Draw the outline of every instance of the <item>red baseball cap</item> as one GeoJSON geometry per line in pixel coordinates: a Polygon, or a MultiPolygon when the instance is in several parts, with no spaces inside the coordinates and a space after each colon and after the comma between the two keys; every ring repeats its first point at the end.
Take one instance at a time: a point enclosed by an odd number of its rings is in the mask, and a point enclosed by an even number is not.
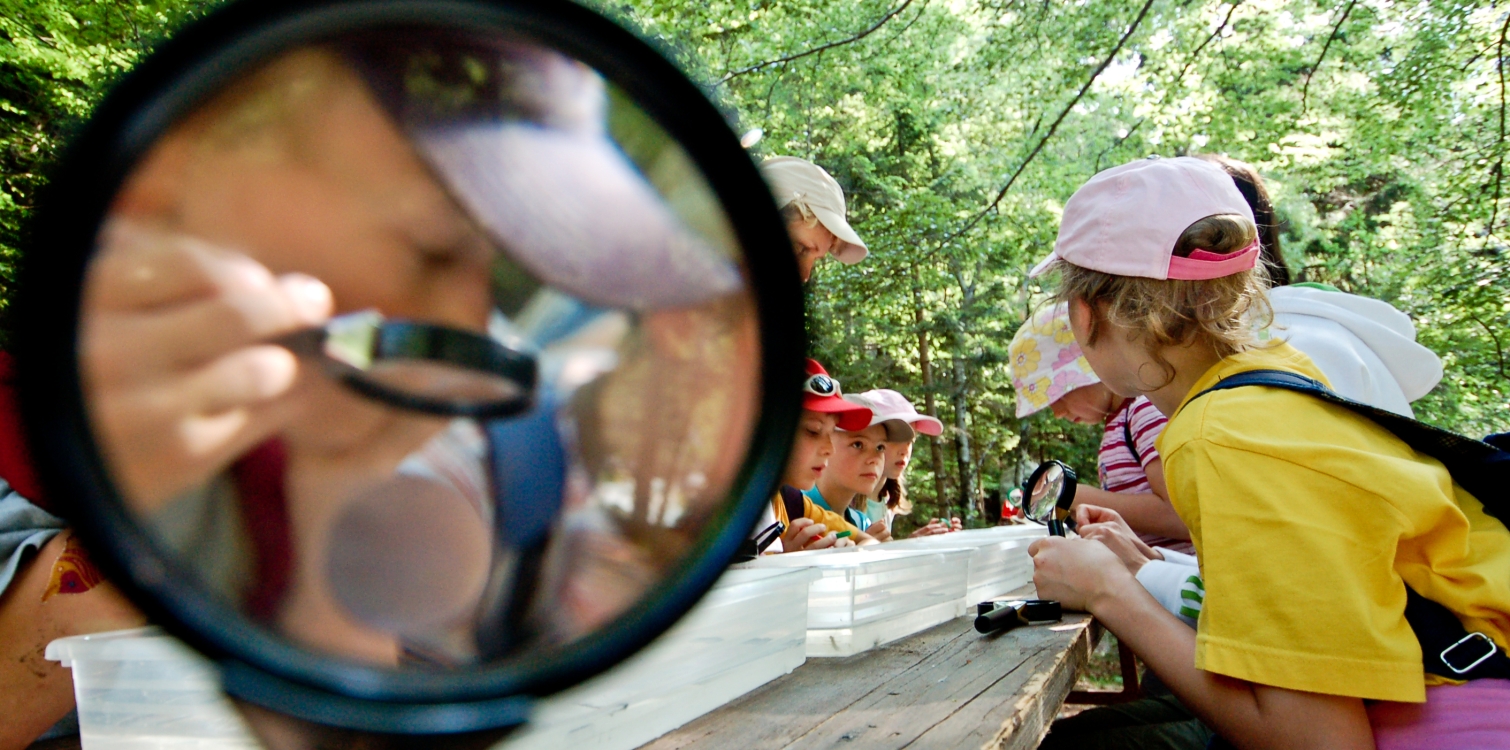
{"type": "Polygon", "coordinates": [[[804,383],[803,409],[823,413],[832,413],[838,415],[837,428],[848,431],[861,430],[869,426],[872,414],[871,409],[843,398],[838,381],[828,375],[824,367],[814,359],[807,358],[807,377],[804,383]]]}

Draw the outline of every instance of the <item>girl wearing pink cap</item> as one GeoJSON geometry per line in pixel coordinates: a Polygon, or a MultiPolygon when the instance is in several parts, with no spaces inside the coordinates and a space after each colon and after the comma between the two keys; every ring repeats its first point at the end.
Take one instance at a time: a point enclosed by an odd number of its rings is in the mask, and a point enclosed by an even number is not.
{"type": "MultiPolygon", "coordinates": [[[[852,396],[855,401],[868,405],[873,411],[872,423],[885,425],[894,438],[886,442],[882,477],[866,501],[866,514],[883,526],[885,537],[890,539],[895,516],[910,514],[912,507],[906,496],[905,473],[910,463],[917,434],[939,437],[944,427],[938,419],[919,413],[910,401],[899,392],[889,389],[875,389],[852,396]]],[[[926,536],[959,531],[962,526],[959,518],[935,519],[911,532],[911,536],[926,536]]],[[[874,529],[869,532],[875,536],[880,529],[874,529]]]]}
{"type": "MultiPolygon", "coordinates": [[[[1057,269],[1073,332],[1094,371],[1111,391],[1123,397],[1145,396],[1171,419],[1158,441],[1171,502],[1190,530],[1206,589],[1194,632],[1159,605],[1105,544],[1085,538],[1046,538],[1032,545],[1038,594],[1090,612],[1140,655],[1185,706],[1228,742],[1247,748],[1442,748],[1510,746],[1510,669],[1501,651],[1510,645],[1510,531],[1436,461],[1414,451],[1392,433],[1360,414],[1301,392],[1258,386],[1207,391],[1225,377],[1257,370],[1279,370],[1329,382],[1308,357],[1284,342],[1257,340],[1269,312],[1253,214],[1225,171],[1199,159],[1137,161],[1096,175],[1066,203],[1055,252],[1034,271],[1057,269]],[[1442,607],[1488,655],[1471,665],[1446,651],[1425,653],[1404,613],[1410,590],[1442,607]]],[[[1042,747],[1142,747],[1160,731],[1158,726],[1138,726],[1138,734],[1070,719],[1056,726],[1042,747]]]]}

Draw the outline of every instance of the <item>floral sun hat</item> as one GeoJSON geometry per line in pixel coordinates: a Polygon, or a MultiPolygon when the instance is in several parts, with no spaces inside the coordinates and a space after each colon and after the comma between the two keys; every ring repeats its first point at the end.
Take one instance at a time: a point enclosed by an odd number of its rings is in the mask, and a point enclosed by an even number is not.
{"type": "Polygon", "coordinates": [[[1011,377],[1017,400],[1016,417],[1022,418],[1041,410],[1075,389],[1100,382],[1075,339],[1069,324],[1067,303],[1060,303],[1041,309],[1020,327],[1009,347],[1011,377]]]}

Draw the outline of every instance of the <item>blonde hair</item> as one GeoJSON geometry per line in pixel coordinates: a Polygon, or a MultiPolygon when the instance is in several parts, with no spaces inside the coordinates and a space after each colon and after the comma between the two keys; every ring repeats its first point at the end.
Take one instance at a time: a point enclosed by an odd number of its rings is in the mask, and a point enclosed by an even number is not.
{"type": "MultiPolygon", "coordinates": [[[[1096,344],[1103,319],[1115,327],[1132,331],[1164,372],[1166,385],[1174,376],[1174,369],[1161,354],[1167,348],[1202,344],[1210,346],[1221,358],[1262,346],[1256,334],[1273,321],[1265,290],[1270,286],[1264,263],[1249,270],[1210,280],[1167,280],[1113,275],[1061,261],[1056,265],[1060,273],[1059,301],[1082,300],[1092,308],[1088,345],[1096,344]]],[[[1178,237],[1173,255],[1186,258],[1197,249],[1223,255],[1245,248],[1257,238],[1257,229],[1248,217],[1232,214],[1217,214],[1194,222],[1178,237]]]]}

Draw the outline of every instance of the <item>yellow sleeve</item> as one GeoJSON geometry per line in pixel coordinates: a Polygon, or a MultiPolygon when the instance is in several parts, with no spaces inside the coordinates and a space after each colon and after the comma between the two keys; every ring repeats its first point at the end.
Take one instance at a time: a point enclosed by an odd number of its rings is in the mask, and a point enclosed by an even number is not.
{"type": "Polygon", "coordinates": [[[1164,456],[1171,498],[1191,528],[1205,583],[1205,596],[1198,624],[1196,668],[1261,684],[1296,690],[1380,700],[1422,702],[1425,697],[1420,647],[1403,615],[1406,588],[1394,570],[1396,548],[1410,525],[1400,512],[1382,498],[1336,477],[1278,457],[1196,438],[1164,456]]]}
{"type": "Polygon", "coordinates": [[[861,530],[846,521],[842,515],[817,506],[808,498],[804,495],[804,516],[816,522],[825,525],[829,532],[850,531],[858,534],[861,530]]]}

